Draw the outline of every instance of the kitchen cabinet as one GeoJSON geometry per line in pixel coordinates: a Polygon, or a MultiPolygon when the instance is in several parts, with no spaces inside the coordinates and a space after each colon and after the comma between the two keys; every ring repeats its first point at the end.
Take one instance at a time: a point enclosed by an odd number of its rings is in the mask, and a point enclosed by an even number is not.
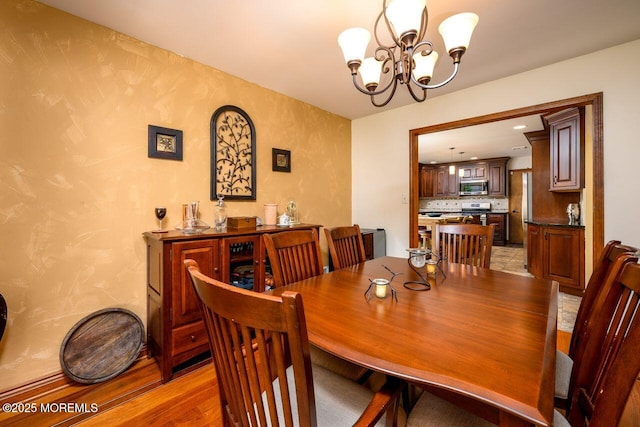
{"type": "Polygon", "coordinates": [[[458,165],[458,174],[461,180],[488,180],[488,195],[493,196],[507,196],[507,191],[506,187],[507,179],[507,162],[509,158],[494,158],[472,163],[462,163],[458,165]]]}
{"type": "Polygon", "coordinates": [[[466,164],[462,164],[458,166],[458,174],[461,179],[488,179],[487,163],[481,162],[483,163],[466,164]]]}
{"type": "Polygon", "coordinates": [[[542,261],[541,234],[541,227],[536,224],[530,223],[527,226],[527,248],[526,267],[528,272],[536,277],[543,278],[542,261]]]}
{"type": "Polygon", "coordinates": [[[490,162],[488,165],[489,193],[490,196],[507,196],[507,190],[506,186],[507,180],[507,160],[505,159],[503,160],[490,162]]]}
{"type": "Polygon", "coordinates": [[[584,228],[580,227],[549,224],[529,224],[527,235],[528,246],[527,259],[528,271],[535,276],[559,282],[561,291],[581,295],[584,289],[584,261],[585,257],[584,240],[584,228]]]}
{"type": "Polygon", "coordinates": [[[487,215],[487,225],[494,225],[494,231],[493,246],[504,246],[506,243],[506,213],[491,213],[487,215]]]}
{"type": "Polygon", "coordinates": [[[175,230],[164,233],[144,232],[147,248],[147,347],[159,363],[162,382],[167,382],[176,374],[186,372],[210,360],[208,339],[200,311],[199,303],[183,263],[185,259],[194,259],[204,274],[227,283],[259,291],[265,290],[266,270],[269,264],[262,241],[262,234],[294,229],[320,229],[318,225],[299,224],[285,229],[275,226],[261,226],[254,229],[230,230],[223,232],[208,231],[195,235],[186,235],[175,230]]]}
{"type": "Polygon", "coordinates": [[[430,166],[426,165],[420,165],[419,186],[419,197],[433,197],[434,193],[434,168],[430,166]]]}
{"type": "Polygon", "coordinates": [[[584,162],[585,145],[583,109],[571,108],[544,117],[550,128],[550,191],[580,191],[584,186],[585,167],[584,162]]]}
{"type": "Polygon", "coordinates": [[[449,174],[449,165],[445,166],[440,166],[434,169],[434,197],[454,197],[458,196],[458,174],[449,174]]]}

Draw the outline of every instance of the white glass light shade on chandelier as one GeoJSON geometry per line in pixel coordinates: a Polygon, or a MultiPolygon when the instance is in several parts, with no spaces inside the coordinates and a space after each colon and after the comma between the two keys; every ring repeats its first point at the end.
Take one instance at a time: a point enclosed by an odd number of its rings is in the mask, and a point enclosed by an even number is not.
{"type": "Polygon", "coordinates": [[[347,65],[351,72],[354,85],[361,92],[371,97],[371,102],[376,106],[384,106],[391,100],[399,83],[404,84],[415,101],[420,102],[425,101],[427,90],[441,87],[453,80],[457,73],[462,55],[466,52],[474,29],[478,22],[478,15],[471,13],[463,13],[451,16],[440,24],[439,31],[443,38],[448,53],[453,61],[454,69],[448,78],[437,84],[430,84],[438,58],[438,53],[434,51],[431,42],[423,40],[425,35],[428,22],[428,13],[425,0],[392,0],[389,4],[383,0],[382,11],[374,24],[374,35],[377,46],[372,57],[365,58],[367,47],[371,38],[369,31],[363,28],[353,28],[346,30],[339,35],[338,42],[341,48],[347,65]],[[384,23],[394,43],[389,46],[383,45],[378,36],[378,28],[380,21],[384,23]],[[374,98],[388,91],[391,91],[383,101],[379,102],[374,98]],[[358,73],[362,84],[357,80],[358,73]],[[380,83],[385,75],[384,83],[380,83]]]}

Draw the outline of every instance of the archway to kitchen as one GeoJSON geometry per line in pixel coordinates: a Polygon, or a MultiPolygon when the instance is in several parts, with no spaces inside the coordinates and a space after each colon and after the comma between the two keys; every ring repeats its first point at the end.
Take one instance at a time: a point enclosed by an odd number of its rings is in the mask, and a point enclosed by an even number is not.
{"type": "Polygon", "coordinates": [[[592,205],[591,220],[587,232],[592,238],[592,260],[597,259],[604,245],[604,189],[603,174],[604,170],[603,149],[603,137],[602,133],[603,119],[602,92],[588,95],[520,108],[421,128],[410,130],[410,162],[409,166],[410,178],[409,234],[411,247],[418,246],[419,179],[418,137],[423,134],[448,130],[537,114],[545,114],[572,107],[590,106],[592,111],[592,150],[593,172],[591,199],[592,205]]]}

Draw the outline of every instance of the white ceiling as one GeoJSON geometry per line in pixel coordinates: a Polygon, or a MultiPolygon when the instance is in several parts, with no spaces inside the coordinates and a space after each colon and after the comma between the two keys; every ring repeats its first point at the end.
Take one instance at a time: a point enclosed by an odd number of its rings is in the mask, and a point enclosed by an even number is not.
{"type": "MultiPolygon", "coordinates": [[[[383,1],[360,0],[39,0],[44,3],[160,47],[344,117],[354,119],[414,102],[401,86],[388,106],[381,109],[371,105],[369,98],[355,89],[336,40],[340,32],[350,27],[359,26],[372,30],[383,1]]],[[[452,69],[436,28],[443,19],[458,12],[475,12],[480,18],[467,52],[463,57],[459,74],[453,82],[429,93],[429,98],[585,54],[640,38],[640,0],[433,0],[428,0],[429,26],[426,39],[432,41],[440,56],[433,83],[446,78],[452,69]]],[[[609,76],[592,76],[603,80],[609,76]]],[[[372,42],[368,54],[373,52],[372,42]]]]}

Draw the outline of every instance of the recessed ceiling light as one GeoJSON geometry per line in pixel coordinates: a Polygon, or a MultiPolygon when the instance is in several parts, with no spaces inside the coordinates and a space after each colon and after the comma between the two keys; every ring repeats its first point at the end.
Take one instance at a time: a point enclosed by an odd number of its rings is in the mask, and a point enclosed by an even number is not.
{"type": "Polygon", "coordinates": [[[519,130],[524,129],[528,126],[524,125],[518,125],[513,127],[514,130],[519,130]]]}
{"type": "Polygon", "coordinates": [[[472,156],[474,157],[470,157],[470,160],[476,160],[479,158],[476,156],[472,156]]]}
{"type": "Polygon", "coordinates": [[[430,164],[437,164],[437,161],[430,161],[430,164]]]}

